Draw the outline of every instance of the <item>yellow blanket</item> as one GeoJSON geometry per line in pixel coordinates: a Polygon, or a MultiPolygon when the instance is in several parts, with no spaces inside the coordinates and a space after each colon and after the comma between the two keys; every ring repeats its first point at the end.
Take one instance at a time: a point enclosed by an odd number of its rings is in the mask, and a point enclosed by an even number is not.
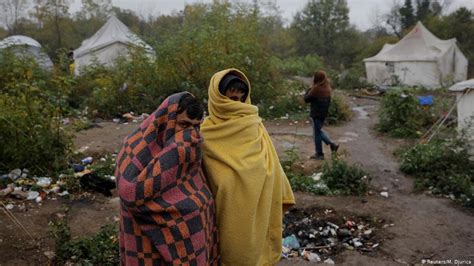
{"type": "Polygon", "coordinates": [[[250,86],[248,80],[243,73],[236,69],[228,69],[217,73],[212,77],[209,88],[209,115],[201,126],[201,132],[204,139],[203,150],[203,158],[204,168],[217,204],[217,219],[220,236],[220,249],[223,265],[264,265],[273,264],[279,261],[281,254],[282,222],[282,206],[295,204],[294,196],[286,176],[281,166],[273,144],[258,114],[258,108],[250,103],[250,90],[245,103],[231,100],[221,94],[218,89],[219,82],[227,73],[231,72],[241,77],[250,86]]]}

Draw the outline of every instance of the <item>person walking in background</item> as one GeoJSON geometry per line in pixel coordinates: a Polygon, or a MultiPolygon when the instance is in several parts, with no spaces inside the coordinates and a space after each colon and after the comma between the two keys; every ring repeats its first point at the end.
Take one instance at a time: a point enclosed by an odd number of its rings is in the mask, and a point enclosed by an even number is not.
{"type": "Polygon", "coordinates": [[[322,129],[326,117],[328,113],[331,101],[331,87],[327,76],[324,71],[319,70],[314,73],[312,86],[307,91],[304,97],[305,102],[311,104],[310,115],[312,119],[315,148],[315,155],[311,156],[310,159],[324,160],[324,155],[322,146],[322,142],[330,146],[331,152],[336,153],[339,147],[336,143],[332,142],[325,132],[322,129]]]}
{"type": "Polygon", "coordinates": [[[220,265],[218,249],[218,234],[216,223],[214,199],[202,171],[201,160],[201,149],[202,140],[199,133],[199,128],[203,115],[203,107],[192,94],[186,92],[172,95],[166,99],[153,114],[149,117],[131,134],[125,138],[122,149],[117,157],[115,173],[120,201],[120,225],[119,229],[121,265],[220,265]]]}
{"type": "Polygon", "coordinates": [[[282,221],[284,211],[296,202],[288,180],[280,164],[278,156],[271,140],[258,114],[258,108],[250,103],[250,84],[246,76],[240,71],[236,69],[227,69],[213,75],[209,87],[209,115],[202,124],[201,133],[204,139],[203,150],[203,167],[210,184],[211,189],[215,197],[217,209],[217,219],[220,241],[220,251],[223,265],[237,265],[241,266],[270,265],[279,261],[281,257],[282,241],[282,221]]]}
{"type": "Polygon", "coordinates": [[[69,48],[69,50],[67,54],[68,70],[70,75],[74,75],[75,67],[74,50],[73,48],[69,48]]]}

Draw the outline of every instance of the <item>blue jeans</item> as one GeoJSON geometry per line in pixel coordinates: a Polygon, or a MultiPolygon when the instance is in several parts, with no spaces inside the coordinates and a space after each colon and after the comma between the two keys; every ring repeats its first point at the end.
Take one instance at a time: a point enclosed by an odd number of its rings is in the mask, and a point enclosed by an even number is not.
{"type": "Polygon", "coordinates": [[[314,138],[316,153],[318,155],[323,155],[323,153],[322,144],[323,140],[326,145],[329,145],[334,144],[324,132],[322,129],[324,122],[325,118],[318,118],[312,117],[313,125],[313,130],[314,138]]]}

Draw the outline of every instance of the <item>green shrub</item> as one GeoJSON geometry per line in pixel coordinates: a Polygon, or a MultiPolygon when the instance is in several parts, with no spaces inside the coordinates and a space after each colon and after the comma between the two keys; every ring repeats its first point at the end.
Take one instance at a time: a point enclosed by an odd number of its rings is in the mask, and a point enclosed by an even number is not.
{"type": "Polygon", "coordinates": [[[283,74],[289,76],[296,76],[309,77],[313,76],[314,72],[319,69],[323,69],[325,68],[323,60],[319,56],[315,55],[307,55],[305,56],[293,57],[282,59],[275,57],[272,58],[272,62],[276,65],[279,71],[283,74]]]}
{"type": "Polygon", "coordinates": [[[1,56],[6,60],[0,62],[0,67],[5,74],[0,79],[0,172],[6,172],[15,168],[28,168],[33,175],[50,173],[65,167],[72,143],[69,134],[62,129],[61,119],[64,113],[65,101],[61,89],[59,80],[53,79],[51,75],[44,72],[25,58],[17,58],[8,53],[2,52],[1,56]]]}
{"type": "Polygon", "coordinates": [[[361,169],[355,166],[351,166],[336,157],[333,157],[332,163],[324,163],[323,170],[320,179],[306,176],[301,173],[293,171],[292,167],[299,158],[296,148],[294,148],[285,151],[285,160],[282,161],[282,165],[289,180],[291,186],[294,191],[299,191],[312,193],[316,195],[363,195],[369,190],[370,176],[361,169]]]}
{"type": "Polygon", "coordinates": [[[223,2],[216,1],[212,4],[197,4],[190,6],[184,10],[182,27],[168,36],[164,36],[164,41],[156,47],[157,59],[157,71],[161,87],[177,90],[189,89],[202,99],[207,98],[209,81],[212,75],[221,70],[232,67],[237,68],[244,72],[250,80],[252,87],[252,102],[257,105],[266,99],[276,97],[282,93],[282,80],[278,70],[273,65],[271,61],[271,55],[268,51],[260,31],[258,18],[251,7],[246,5],[237,5],[227,1],[223,2]]]}
{"type": "Polygon", "coordinates": [[[109,67],[105,67],[99,64],[94,64],[84,69],[81,76],[76,78],[76,93],[72,97],[70,102],[77,106],[87,107],[91,111],[91,115],[109,118],[115,116],[119,116],[126,112],[145,113],[150,113],[155,110],[161,101],[173,91],[164,88],[160,85],[160,78],[156,68],[155,61],[149,58],[143,50],[139,49],[131,49],[128,57],[121,57],[116,60],[114,65],[109,67]]]}
{"type": "Polygon", "coordinates": [[[327,163],[323,166],[323,170],[322,179],[333,194],[344,195],[363,195],[367,192],[369,188],[370,178],[367,173],[358,167],[349,165],[345,162],[333,156],[332,164],[327,163]]]}
{"type": "Polygon", "coordinates": [[[259,113],[262,117],[267,118],[278,118],[289,114],[308,113],[307,107],[303,100],[302,94],[308,88],[305,84],[299,81],[289,80],[284,80],[282,85],[283,91],[281,95],[277,95],[264,99],[262,99],[258,105],[259,109],[259,113]]]}
{"type": "Polygon", "coordinates": [[[60,264],[72,263],[82,265],[118,265],[120,261],[119,256],[118,233],[117,226],[114,224],[103,226],[98,233],[90,237],[82,237],[78,239],[71,239],[70,230],[65,219],[61,219],[49,223],[50,231],[55,241],[56,251],[56,256],[55,260],[60,264]]]}
{"type": "Polygon", "coordinates": [[[379,122],[377,126],[377,129],[394,137],[416,137],[420,135],[419,129],[420,131],[423,124],[422,111],[417,98],[407,90],[397,89],[393,88],[387,92],[382,99],[379,114],[379,122]]]}
{"type": "Polygon", "coordinates": [[[324,181],[316,181],[310,177],[292,172],[291,172],[287,174],[291,186],[294,191],[308,192],[317,195],[330,195],[333,193],[332,192],[325,183],[324,181]]]}
{"type": "Polygon", "coordinates": [[[333,86],[336,88],[345,90],[348,89],[364,88],[369,86],[365,78],[365,70],[363,65],[358,65],[358,66],[350,68],[341,72],[340,74],[334,75],[333,73],[333,86]]]}
{"type": "Polygon", "coordinates": [[[331,102],[326,120],[329,124],[338,124],[342,122],[349,121],[352,115],[352,113],[350,107],[345,98],[343,94],[339,93],[336,91],[334,91],[332,97],[331,102]]]}
{"type": "Polygon", "coordinates": [[[473,206],[474,196],[474,162],[469,160],[469,154],[462,141],[439,140],[439,139],[426,144],[419,144],[403,153],[401,157],[402,161],[400,166],[401,172],[415,176],[415,190],[422,190],[429,189],[436,194],[451,195],[467,205],[473,206]]]}

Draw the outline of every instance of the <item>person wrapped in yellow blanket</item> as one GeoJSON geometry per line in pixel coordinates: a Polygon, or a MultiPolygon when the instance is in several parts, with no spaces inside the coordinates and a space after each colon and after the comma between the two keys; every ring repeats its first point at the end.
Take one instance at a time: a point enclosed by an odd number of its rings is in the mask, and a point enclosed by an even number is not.
{"type": "Polygon", "coordinates": [[[273,265],[281,259],[282,238],[282,220],[284,211],[296,202],[288,180],[279,162],[278,156],[271,140],[258,114],[258,108],[250,103],[250,83],[246,76],[240,71],[236,69],[227,69],[214,74],[210,81],[208,106],[209,113],[201,127],[201,133],[204,139],[203,150],[203,165],[217,204],[217,221],[220,238],[220,249],[223,265],[273,265]]]}

